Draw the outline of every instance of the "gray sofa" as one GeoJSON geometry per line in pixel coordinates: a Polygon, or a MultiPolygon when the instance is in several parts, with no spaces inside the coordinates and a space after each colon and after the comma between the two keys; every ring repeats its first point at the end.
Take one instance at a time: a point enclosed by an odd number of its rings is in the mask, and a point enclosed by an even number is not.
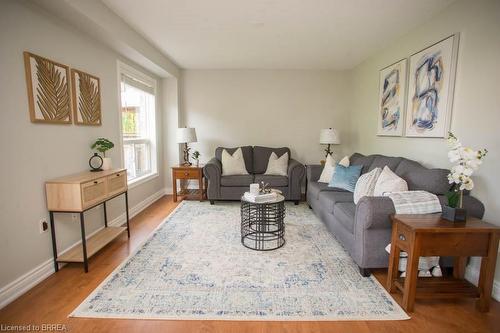
{"type": "MultiPolygon", "coordinates": [[[[322,171],[322,165],[307,165],[307,201],[309,206],[343,245],[357,264],[363,276],[368,276],[371,268],[382,268],[388,266],[388,255],[384,248],[390,243],[392,225],[389,216],[396,213],[391,199],[387,197],[362,197],[356,206],[353,200],[353,193],[340,189],[330,187],[326,184],[317,182],[322,171]]],[[[387,165],[394,172],[407,181],[409,190],[424,190],[436,194],[443,205],[448,201],[444,194],[449,190],[450,186],[447,179],[448,170],[442,169],[429,169],[414,161],[399,157],[391,157],[380,155],[372,155],[366,156],[356,153],[350,157],[350,165],[363,165],[362,174],[370,171],[377,167],[382,168],[387,165]]],[[[484,211],[484,205],[478,200],[468,194],[464,196],[464,205],[469,215],[475,217],[482,218],[484,211]]]]}
{"type": "Polygon", "coordinates": [[[211,204],[216,200],[239,200],[246,190],[248,192],[250,183],[259,183],[262,181],[269,183],[270,187],[281,190],[286,200],[290,200],[298,204],[301,198],[301,186],[302,180],[305,175],[305,167],[297,161],[292,159],[289,148],[273,148],[257,146],[241,146],[246,168],[248,175],[240,175],[222,176],[222,171],[221,156],[224,148],[231,154],[240,147],[230,148],[218,147],[215,152],[215,157],[210,160],[203,168],[204,175],[208,180],[207,196],[211,204]],[[287,176],[269,175],[264,175],[270,156],[273,151],[280,157],[287,152],[289,157],[288,169],[287,176]]]}

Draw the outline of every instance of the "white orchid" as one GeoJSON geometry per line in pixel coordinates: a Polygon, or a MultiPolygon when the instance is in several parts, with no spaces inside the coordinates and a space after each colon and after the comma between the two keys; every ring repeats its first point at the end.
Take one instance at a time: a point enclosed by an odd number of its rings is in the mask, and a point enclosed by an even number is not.
{"type": "Polygon", "coordinates": [[[448,178],[450,184],[454,184],[453,189],[454,192],[460,191],[460,193],[464,190],[472,190],[474,186],[474,183],[471,177],[474,171],[478,169],[487,153],[486,149],[479,150],[477,151],[467,147],[463,147],[460,141],[449,131],[448,143],[450,150],[448,153],[449,162],[456,163],[451,169],[448,178]]]}

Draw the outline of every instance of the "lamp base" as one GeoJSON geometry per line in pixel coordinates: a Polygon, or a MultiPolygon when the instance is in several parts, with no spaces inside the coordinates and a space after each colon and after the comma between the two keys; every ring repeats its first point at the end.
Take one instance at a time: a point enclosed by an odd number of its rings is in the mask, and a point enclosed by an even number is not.
{"type": "Polygon", "coordinates": [[[190,148],[189,148],[187,143],[184,143],[183,156],[183,161],[182,165],[187,166],[191,166],[192,164],[189,159],[189,154],[190,148]]]}

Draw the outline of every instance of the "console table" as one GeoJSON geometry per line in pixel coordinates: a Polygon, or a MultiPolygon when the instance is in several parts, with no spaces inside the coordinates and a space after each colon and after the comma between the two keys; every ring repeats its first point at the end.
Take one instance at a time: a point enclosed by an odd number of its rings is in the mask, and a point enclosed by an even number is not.
{"type": "Polygon", "coordinates": [[[127,230],[128,239],[130,238],[128,200],[127,175],[126,169],[114,169],[97,172],[84,172],[54,179],[47,181],[45,185],[46,189],[47,205],[50,217],[52,244],[55,271],[59,271],[59,263],[77,262],[83,263],[85,272],[88,272],[88,258],[95,254],[106,245],[127,230]],[[58,257],[56,237],[54,219],[54,213],[78,213],[80,218],[81,236],[81,244],[73,247],[58,257]],[[107,217],[106,202],[124,193],[126,212],[126,227],[109,227],[107,217]],[[104,209],[104,228],[86,240],[84,212],[102,204],[104,209]]]}
{"type": "Polygon", "coordinates": [[[402,307],[407,311],[413,311],[415,297],[430,298],[440,298],[473,297],[478,298],[476,305],[477,309],[482,312],[487,312],[489,308],[496,263],[500,232],[500,227],[493,225],[472,217],[468,217],[466,222],[452,222],[442,219],[440,214],[427,214],[423,215],[392,215],[393,224],[387,286],[389,292],[400,290],[403,294],[403,302],[402,307]],[[451,256],[455,257],[453,277],[445,278],[417,278],[419,256],[451,256]],[[464,279],[465,262],[468,256],[482,256],[478,288],[464,279]],[[398,278],[399,259],[401,250],[408,252],[406,278],[398,278]]]}

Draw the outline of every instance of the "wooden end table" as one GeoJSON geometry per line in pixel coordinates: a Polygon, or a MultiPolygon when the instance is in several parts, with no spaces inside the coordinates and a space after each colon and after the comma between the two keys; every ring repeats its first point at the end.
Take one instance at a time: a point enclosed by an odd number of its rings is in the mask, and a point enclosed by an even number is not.
{"type": "Polygon", "coordinates": [[[455,223],[442,219],[440,214],[427,214],[423,215],[395,215],[391,217],[393,222],[391,246],[387,285],[387,290],[392,293],[399,289],[403,294],[403,302],[402,307],[409,312],[413,311],[415,297],[426,298],[442,298],[473,297],[478,298],[476,308],[481,312],[487,312],[489,309],[499,242],[500,228],[496,226],[475,218],[469,217],[466,222],[455,223]],[[418,278],[418,264],[420,256],[451,256],[455,257],[453,276],[444,278],[418,278]],[[477,256],[482,257],[478,287],[465,280],[464,275],[466,259],[470,256],[477,256]],[[408,252],[406,278],[398,278],[398,271],[399,259],[401,250],[408,252]]]}
{"type": "Polygon", "coordinates": [[[177,195],[190,196],[194,195],[198,197],[201,202],[206,198],[207,178],[203,174],[203,165],[195,166],[183,165],[179,165],[172,167],[172,177],[173,197],[173,201],[177,202],[177,195]],[[185,189],[177,193],[177,180],[190,180],[188,179],[198,180],[198,184],[199,188],[196,190],[185,189]]]}

